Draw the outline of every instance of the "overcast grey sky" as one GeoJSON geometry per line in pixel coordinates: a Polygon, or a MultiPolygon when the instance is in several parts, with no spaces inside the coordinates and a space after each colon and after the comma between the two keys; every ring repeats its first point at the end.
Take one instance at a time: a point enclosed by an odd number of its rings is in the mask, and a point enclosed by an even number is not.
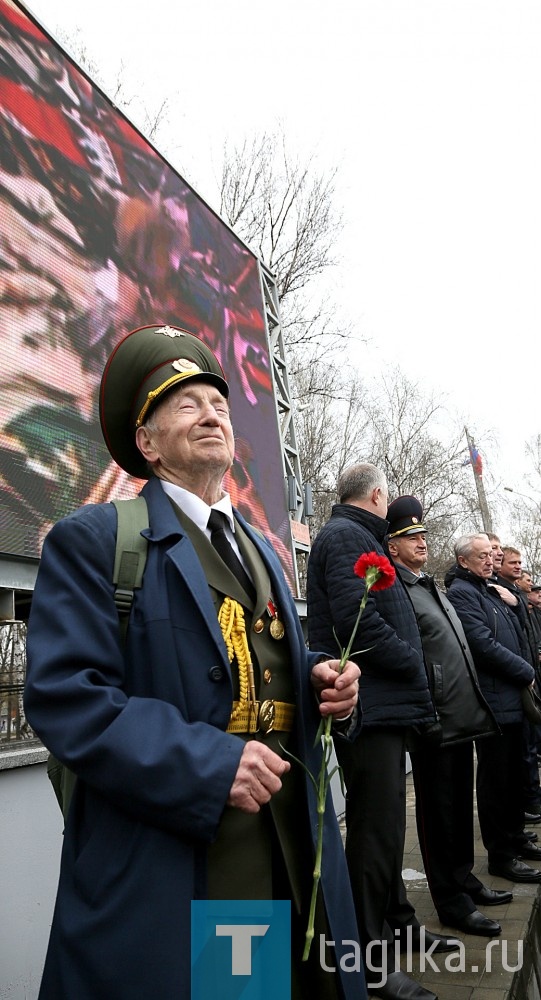
{"type": "Polygon", "coordinates": [[[110,67],[122,61],[146,94],[178,94],[178,138],[186,178],[207,201],[212,167],[225,136],[240,138],[256,129],[272,128],[279,118],[299,151],[318,148],[323,163],[340,165],[338,201],[347,222],[340,246],[343,262],[334,277],[337,291],[360,339],[369,337],[372,348],[358,347],[359,370],[377,372],[392,363],[436,393],[448,396],[452,410],[463,415],[495,480],[511,485],[524,467],[523,441],[539,432],[541,221],[541,5],[538,0],[351,0],[334,2],[279,0],[270,5],[238,0],[175,4],[168,0],[139,3],[99,0],[87,5],[67,0],[32,0],[29,7],[51,32],[80,30],[96,60],[110,67]]]}

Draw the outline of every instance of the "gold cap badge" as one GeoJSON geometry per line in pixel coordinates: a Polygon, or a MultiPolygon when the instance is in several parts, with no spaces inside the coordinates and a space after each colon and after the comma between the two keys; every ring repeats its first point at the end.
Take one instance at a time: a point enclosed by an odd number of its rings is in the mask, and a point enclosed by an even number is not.
{"type": "Polygon", "coordinates": [[[194,362],[184,358],[180,358],[172,362],[172,366],[174,369],[182,374],[192,374],[201,373],[202,369],[196,364],[194,362]]]}

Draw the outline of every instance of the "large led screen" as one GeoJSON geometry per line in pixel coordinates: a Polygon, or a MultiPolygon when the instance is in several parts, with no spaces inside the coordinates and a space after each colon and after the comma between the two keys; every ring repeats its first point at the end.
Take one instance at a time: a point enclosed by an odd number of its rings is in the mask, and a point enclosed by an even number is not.
{"type": "Polygon", "coordinates": [[[237,444],[235,463],[226,485],[241,512],[272,539],[294,589],[293,562],[276,407],[273,393],[258,260],[17,3],[0,0],[0,552],[38,558],[43,538],[52,523],[81,504],[133,495],[141,487],[111,460],[102,440],[97,415],[97,393],[105,360],[120,338],[135,327],[155,323],[181,326],[205,340],[218,355],[231,387],[231,404],[237,444]]]}

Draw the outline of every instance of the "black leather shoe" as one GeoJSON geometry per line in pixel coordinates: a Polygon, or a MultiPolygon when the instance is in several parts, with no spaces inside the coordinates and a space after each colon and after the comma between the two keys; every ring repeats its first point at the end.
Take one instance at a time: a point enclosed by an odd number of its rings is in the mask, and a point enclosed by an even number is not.
{"type": "Polygon", "coordinates": [[[530,825],[535,825],[541,823],[541,814],[525,812],[524,815],[524,820],[525,824],[530,825]]]}
{"type": "Polygon", "coordinates": [[[533,831],[523,831],[523,837],[527,840],[531,842],[537,842],[538,840],[538,834],[533,831]]]}
{"type": "Polygon", "coordinates": [[[511,891],[501,890],[494,890],[482,885],[482,887],[477,893],[469,892],[470,897],[474,903],[486,906],[503,905],[513,900],[513,894],[511,891]]]}
{"type": "Polygon", "coordinates": [[[404,974],[399,970],[388,974],[385,984],[377,988],[371,988],[368,982],[367,984],[368,993],[372,997],[382,998],[382,1000],[438,1000],[437,996],[433,993],[425,989],[417,982],[404,974]]]}
{"type": "Polygon", "coordinates": [[[406,952],[409,946],[413,951],[418,952],[423,945],[425,951],[431,950],[431,954],[453,951],[458,949],[460,945],[459,939],[447,937],[429,931],[425,929],[422,943],[421,938],[421,927],[407,927],[401,932],[400,945],[401,952],[406,952]],[[435,942],[435,947],[431,947],[435,942]]]}
{"type": "Polygon", "coordinates": [[[515,882],[528,883],[537,883],[541,882],[541,871],[532,867],[517,859],[513,859],[497,864],[489,864],[488,869],[490,874],[499,877],[515,882]]]}
{"type": "Polygon", "coordinates": [[[474,935],[491,937],[499,935],[502,929],[499,923],[486,917],[477,909],[461,918],[451,922],[447,921],[448,925],[459,930],[464,933],[474,935]]]}
{"type": "Polygon", "coordinates": [[[526,843],[521,846],[518,850],[518,857],[522,859],[527,859],[534,860],[541,863],[541,847],[534,844],[526,843]]]}

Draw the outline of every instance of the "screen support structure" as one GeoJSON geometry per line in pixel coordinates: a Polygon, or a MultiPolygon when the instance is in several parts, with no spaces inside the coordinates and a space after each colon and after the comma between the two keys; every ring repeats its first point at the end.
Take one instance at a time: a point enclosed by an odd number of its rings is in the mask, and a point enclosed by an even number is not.
{"type": "Polygon", "coordinates": [[[275,278],[266,265],[259,260],[267,334],[269,342],[272,374],[280,435],[284,475],[284,488],[286,492],[291,521],[292,539],[295,578],[298,595],[303,589],[304,572],[302,572],[310,547],[309,532],[306,517],[306,497],[302,477],[296,434],[294,415],[294,405],[291,392],[285,353],[278,292],[275,278]]]}

